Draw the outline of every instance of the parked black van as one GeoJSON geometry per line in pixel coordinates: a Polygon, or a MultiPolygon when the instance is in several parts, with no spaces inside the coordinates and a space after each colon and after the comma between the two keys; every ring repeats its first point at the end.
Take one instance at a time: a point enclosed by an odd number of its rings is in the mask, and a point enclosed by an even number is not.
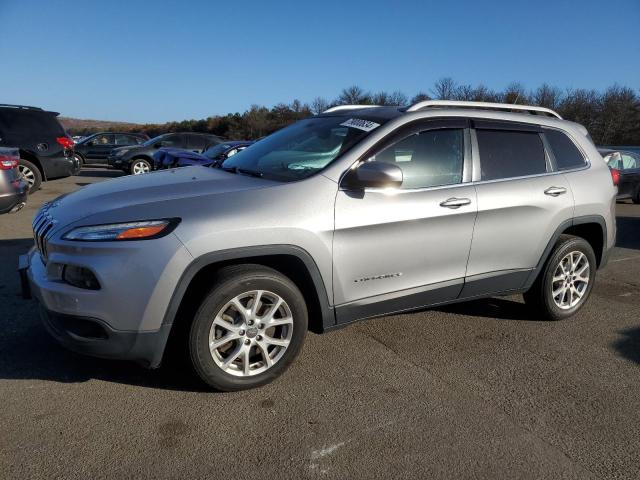
{"type": "Polygon", "coordinates": [[[57,118],[59,113],[44,110],[40,108],[28,106],[0,104],[0,147],[11,147],[19,149],[19,171],[28,182],[30,192],[37,190],[43,180],[69,176],[78,172],[80,166],[73,156],[74,141],[67,135],[57,118]]]}

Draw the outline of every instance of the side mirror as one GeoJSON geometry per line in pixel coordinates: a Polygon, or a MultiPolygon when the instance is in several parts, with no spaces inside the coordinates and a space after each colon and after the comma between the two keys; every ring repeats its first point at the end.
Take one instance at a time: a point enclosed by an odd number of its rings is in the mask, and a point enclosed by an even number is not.
{"type": "Polygon", "coordinates": [[[348,174],[345,178],[345,186],[356,189],[373,188],[392,188],[401,186],[403,179],[403,171],[397,166],[389,163],[372,161],[363,163],[353,171],[348,174]]]}

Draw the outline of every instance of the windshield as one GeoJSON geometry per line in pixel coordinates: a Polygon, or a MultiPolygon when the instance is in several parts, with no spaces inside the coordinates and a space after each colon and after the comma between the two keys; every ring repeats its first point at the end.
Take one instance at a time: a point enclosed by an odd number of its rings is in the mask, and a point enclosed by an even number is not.
{"type": "Polygon", "coordinates": [[[341,117],[316,117],[300,121],[269,136],[233,156],[224,162],[223,168],[227,170],[252,174],[279,181],[294,181],[309,177],[325,167],[381,124],[361,119],[350,119],[341,117]]]}
{"type": "Polygon", "coordinates": [[[220,157],[231,145],[225,144],[217,144],[219,145],[214,145],[208,148],[203,154],[206,157],[210,159],[216,159],[220,157]]]}
{"type": "Polygon", "coordinates": [[[164,137],[169,134],[163,134],[158,136],[157,136],[150,139],[141,144],[144,146],[151,146],[154,144],[163,137],[164,137]]]}

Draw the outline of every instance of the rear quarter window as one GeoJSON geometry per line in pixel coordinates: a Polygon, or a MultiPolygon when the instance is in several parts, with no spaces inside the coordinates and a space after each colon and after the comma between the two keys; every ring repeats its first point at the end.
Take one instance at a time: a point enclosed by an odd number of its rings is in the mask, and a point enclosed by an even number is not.
{"type": "Polygon", "coordinates": [[[555,158],[558,170],[565,170],[574,168],[578,168],[585,165],[586,163],[585,159],[580,151],[569,137],[564,133],[558,130],[545,130],[545,136],[555,158]]]}

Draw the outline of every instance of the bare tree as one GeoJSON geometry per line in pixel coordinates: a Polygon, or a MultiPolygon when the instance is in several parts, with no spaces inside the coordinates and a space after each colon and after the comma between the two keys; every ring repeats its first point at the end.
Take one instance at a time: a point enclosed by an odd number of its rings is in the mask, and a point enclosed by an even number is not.
{"type": "Polygon", "coordinates": [[[513,82],[508,85],[504,91],[502,96],[502,100],[504,103],[515,104],[524,104],[529,103],[528,96],[524,87],[521,83],[517,82],[513,82]]]}
{"type": "Polygon", "coordinates": [[[343,89],[336,102],[338,104],[371,104],[371,98],[370,94],[366,92],[361,88],[355,85],[350,87],[343,89]]]}
{"type": "Polygon", "coordinates": [[[431,98],[429,95],[423,92],[419,92],[412,98],[410,103],[413,104],[423,101],[430,100],[431,98]]]}
{"type": "Polygon", "coordinates": [[[546,83],[544,83],[532,92],[530,96],[533,103],[539,106],[552,109],[557,109],[561,103],[562,99],[562,92],[559,88],[551,86],[546,83]]]}
{"type": "Polygon", "coordinates": [[[436,81],[434,85],[433,90],[434,98],[442,100],[451,100],[455,99],[457,87],[456,82],[450,77],[445,77],[436,81]]]}
{"type": "Polygon", "coordinates": [[[311,103],[311,109],[312,113],[317,114],[319,114],[323,112],[328,109],[330,104],[329,103],[325,98],[321,97],[316,97],[311,103]]]}

